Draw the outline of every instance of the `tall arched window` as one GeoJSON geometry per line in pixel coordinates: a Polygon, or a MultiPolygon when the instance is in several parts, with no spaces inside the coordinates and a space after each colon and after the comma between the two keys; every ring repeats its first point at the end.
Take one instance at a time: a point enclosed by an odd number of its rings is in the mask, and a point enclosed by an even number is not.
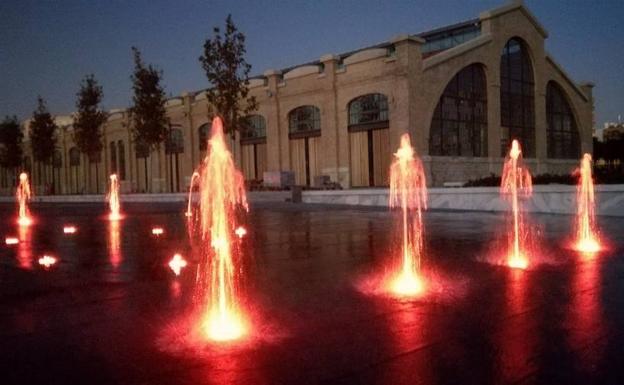
{"type": "Polygon", "coordinates": [[[118,158],[118,175],[120,180],[125,180],[126,178],[125,152],[125,148],[124,143],[121,139],[117,142],[118,158]]]}
{"type": "Polygon", "coordinates": [[[178,154],[184,152],[184,139],[182,130],[178,128],[171,128],[169,131],[168,137],[165,143],[165,150],[167,154],[178,154]]]}
{"type": "Polygon", "coordinates": [[[61,168],[62,166],[62,154],[60,150],[56,150],[54,151],[53,160],[53,168],[61,168]]]}
{"type": "Polygon", "coordinates": [[[473,64],[466,67],[456,74],[446,87],[437,104],[431,124],[429,142],[429,155],[446,156],[487,156],[487,97],[485,75],[483,68],[480,64],[473,64]]]}
{"type": "Polygon", "coordinates": [[[559,85],[552,81],[547,84],[546,101],[547,131],[547,154],[548,158],[576,159],[580,157],[580,143],[579,132],[571,108],[563,91],[559,85]]]}
{"type": "Polygon", "coordinates": [[[199,147],[200,151],[206,151],[207,147],[208,134],[210,129],[210,123],[206,123],[202,125],[198,128],[199,147]]]}
{"type": "Polygon", "coordinates": [[[247,117],[245,126],[241,133],[241,140],[248,140],[261,139],[266,138],[266,123],[265,118],[261,115],[255,114],[257,115],[251,115],[247,117]]]}
{"type": "Polygon", "coordinates": [[[316,136],[320,135],[321,126],[320,123],[320,109],[314,106],[301,106],[290,111],[288,115],[289,125],[289,137],[292,138],[308,136],[316,136]]]}
{"type": "Polygon", "coordinates": [[[520,140],[525,157],[535,157],[535,124],[534,101],[534,81],[531,60],[524,42],[518,38],[512,38],[507,43],[502,52],[500,68],[501,84],[500,99],[502,135],[501,155],[505,156],[512,139],[520,140]]]}
{"type": "Polygon", "coordinates": [[[349,112],[349,129],[352,130],[354,128],[359,127],[364,129],[369,128],[373,129],[374,128],[387,127],[389,118],[387,97],[384,95],[376,93],[359,96],[351,101],[348,108],[349,112]]]}
{"type": "Polygon", "coordinates": [[[110,167],[111,173],[117,173],[117,152],[116,145],[115,141],[111,141],[109,146],[110,156],[110,167]]]}
{"type": "Polygon", "coordinates": [[[70,166],[79,166],[80,164],[80,152],[77,147],[73,147],[69,149],[70,166]]]}

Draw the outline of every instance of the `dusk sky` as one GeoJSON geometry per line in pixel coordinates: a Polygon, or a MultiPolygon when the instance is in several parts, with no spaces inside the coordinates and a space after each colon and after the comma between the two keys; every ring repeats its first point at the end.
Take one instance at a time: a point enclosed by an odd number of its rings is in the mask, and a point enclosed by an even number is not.
{"type": "MultiPolygon", "coordinates": [[[[319,0],[315,1],[77,1],[41,1],[3,0],[0,4],[0,116],[16,114],[20,119],[29,117],[35,107],[37,94],[43,96],[53,114],[66,114],[74,111],[75,97],[81,78],[92,72],[104,88],[104,109],[129,107],[131,96],[130,74],[133,67],[130,48],[134,44],[143,52],[145,61],[153,64],[163,71],[166,93],[171,96],[208,87],[207,81],[198,61],[205,38],[212,35],[212,26],[222,26],[228,13],[247,38],[247,61],[252,64],[252,75],[260,74],[271,68],[279,69],[317,59],[323,54],[344,52],[385,41],[398,34],[416,33],[477,17],[480,12],[506,4],[503,0],[468,1],[464,0],[360,1],[319,0]]],[[[615,121],[624,111],[624,1],[575,1],[525,1],[526,5],[549,32],[546,48],[575,81],[589,80],[595,83],[596,126],[601,127],[605,121],[615,121]]]]}

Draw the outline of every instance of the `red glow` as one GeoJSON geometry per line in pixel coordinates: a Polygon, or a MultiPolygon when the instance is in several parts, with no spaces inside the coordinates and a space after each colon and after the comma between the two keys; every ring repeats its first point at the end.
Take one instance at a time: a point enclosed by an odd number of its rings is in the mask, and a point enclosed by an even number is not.
{"type": "Polygon", "coordinates": [[[118,179],[116,174],[110,174],[110,187],[109,192],[107,197],[109,202],[110,212],[109,216],[109,220],[114,221],[122,219],[119,196],[119,184],[118,179]]]}
{"type": "Polygon", "coordinates": [[[595,211],[594,188],[592,174],[592,165],[591,167],[592,158],[590,154],[584,154],[578,170],[576,171],[579,175],[579,179],[577,185],[577,204],[576,227],[576,240],[574,246],[576,250],[585,253],[595,253],[601,250],[600,240],[597,234],[595,215],[595,211]]]}
{"type": "MultiPolygon", "coordinates": [[[[223,341],[237,339],[246,333],[245,320],[241,307],[239,288],[240,261],[241,257],[239,248],[235,245],[232,239],[235,234],[232,230],[237,227],[237,213],[240,207],[248,210],[243,177],[240,171],[236,169],[232,156],[227,148],[221,119],[217,117],[213,120],[211,137],[208,142],[208,153],[198,174],[200,196],[199,207],[202,262],[198,266],[197,282],[198,297],[202,299],[201,308],[205,309],[201,318],[201,329],[206,337],[216,341],[223,341]]],[[[189,206],[186,213],[192,213],[189,206]]]]}
{"type": "Polygon", "coordinates": [[[176,253],[169,262],[168,264],[170,268],[174,273],[177,276],[179,276],[181,272],[181,269],[186,267],[187,265],[187,261],[178,253],[176,253]]]}
{"type": "Polygon", "coordinates": [[[424,169],[420,160],[415,154],[410,142],[409,134],[403,134],[401,138],[400,147],[394,155],[395,159],[390,168],[390,189],[389,204],[391,208],[400,207],[402,214],[402,247],[401,270],[397,273],[396,278],[392,281],[390,289],[399,296],[413,296],[419,294],[424,290],[420,273],[420,263],[423,247],[423,233],[422,210],[426,209],[427,193],[424,169]]]}
{"type": "Polygon", "coordinates": [[[16,237],[6,237],[5,240],[5,244],[8,245],[15,245],[19,243],[19,239],[16,237]]]}
{"type": "Polygon", "coordinates": [[[527,231],[524,220],[524,216],[520,209],[519,200],[519,195],[530,196],[532,193],[532,178],[527,168],[522,164],[521,151],[520,146],[517,140],[513,140],[509,155],[506,160],[504,166],[501,181],[501,187],[500,191],[503,196],[508,198],[511,202],[512,208],[513,225],[510,234],[510,249],[507,255],[507,265],[512,268],[526,269],[529,264],[529,259],[526,254],[526,247],[525,243],[527,236],[527,231]]]}
{"type": "Polygon", "coordinates": [[[18,221],[17,221],[20,226],[28,226],[32,224],[32,219],[29,211],[27,205],[27,201],[30,200],[32,195],[30,185],[28,179],[28,175],[23,172],[19,176],[19,184],[16,190],[16,197],[18,204],[18,221]]]}
{"type": "Polygon", "coordinates": [[[151,229],[152,236],[153,235],[158,236],[164,234],[164,229],[161,227],[155,227],[151,229]]]}
{"type": "Polygon", "coordinates": [[[188,200],[187,207],[187,211],[185,212],[185,216],[187,217],[191,217],[193,216],[192,209],[192,197],[193,189],[197,182],[199,181],[200,175],[196,170],[192,175],[189,188],[188,200]]]}
{"type": "Polygon", "coordinates": [[[32,269],[32,256],[31,235],[31,228],[27,226],[18,226],[18,232],[19,242],[17,255],[18,261],[20,268],[27,269],[32,269]]]}
{"type": "Polygon", "coordinates": [[[109,259],[111,264],[115,269],[119,266],[122,260],[120,233],[120,222],[115,220],[109,222],[109,259]]]}
{"type": "Polygon", "coordinates": [[[76,233],[77,229],[75,226],[71,225],[67,226],[64,226],[63,229],[64,234],[72,234],[76,233]]]}
{"type": "Polygon", "coordinates": [[[48,268],[53,265],[57,263],[57,259],[54,257],[49,255],[45,255],[38,259],[38,263],[46,268],[48,268]]]}

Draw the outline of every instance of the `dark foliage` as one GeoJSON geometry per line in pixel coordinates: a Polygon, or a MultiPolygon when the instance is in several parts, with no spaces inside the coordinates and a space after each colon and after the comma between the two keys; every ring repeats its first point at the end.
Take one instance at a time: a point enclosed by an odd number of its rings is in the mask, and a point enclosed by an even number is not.
{"type": "Polygon", "coordinates": [[[98,85],[97,81],[93,75],[88,75],[82,80],[76,101],[77,113],[74,119],[74,140],[79,150],[88,155],[91,162],[97,162],[103,147],[102,138],[102,126],[106,120],[107,114],[99,108],[103,95],[102,87],[98,85]]]}
{"type": "Polygon", "coordinates": [[[0,165],[8,169],[16,169],[22,165],[23,152],[22,141],[24,136],[16,116],[11,117],[7,116],[0,124],[0,145],[2,146],[0,149],[0,165]]]}
{"type": "Polygon", "coordinates": [[[47,110],[44,100],[40,97],[38,97],[38,107],[33,113],[32,120],[30,124],[29,136],[34,159],[35,161],[42,162],[46,164],[50,163],[54,154],[56,143],[56,138],[55,134],[57,127],[52,116],[47,110]]]}

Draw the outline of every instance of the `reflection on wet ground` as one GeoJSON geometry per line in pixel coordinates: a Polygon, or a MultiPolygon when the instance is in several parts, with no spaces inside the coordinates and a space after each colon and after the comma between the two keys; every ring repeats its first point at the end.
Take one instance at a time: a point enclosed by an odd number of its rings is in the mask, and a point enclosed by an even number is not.
{"type": "Polygon", "coordinates": [[[33,207],[37,223],[21,231],[12,224],[13,206],[0,207],[4,217],[0,235],[19,237],[18,245],[3,245],[0,252],[0,384],[184,384],[367,383],[380,384],[523,383],[550,384],[624,384],[624,336],[624,219],[600,218],[603,234],[610,239],[610,249],[596,256],[580,256],[565,247],[572,217],[566,216],[533,216],[533,223],[543,238],[538,251],[546,263],[521,272],[483,262],[494,251],[506,218],[492,213],[434,212],[426,213],[426,257],[422,262],[439,287],[420,300],[402,301],[362,292],[361,282],[385,269],[393,248],[393,217],[387,210],[271,203],[252,206],[246,243],[248,308],[253,312],[255,334],[261,336],[241,347],[194,351],[163,345],[163,332],[171,329],[190,306],[193,288],[193,262],[177,279],[166,264],[174,253],[190,255],[182,205],[134,205],[126,208],[126,218],[116,225],[106,220],[104,205],[33,207]],[[60,262],[46,270],[36,263],[42,254],[54,255],[60,262]],[[64,225],[76,225],[76,234],[63,234],[64,225]],[[165,234],[153,236],[151,228],[162,226],[165,234]]]}

